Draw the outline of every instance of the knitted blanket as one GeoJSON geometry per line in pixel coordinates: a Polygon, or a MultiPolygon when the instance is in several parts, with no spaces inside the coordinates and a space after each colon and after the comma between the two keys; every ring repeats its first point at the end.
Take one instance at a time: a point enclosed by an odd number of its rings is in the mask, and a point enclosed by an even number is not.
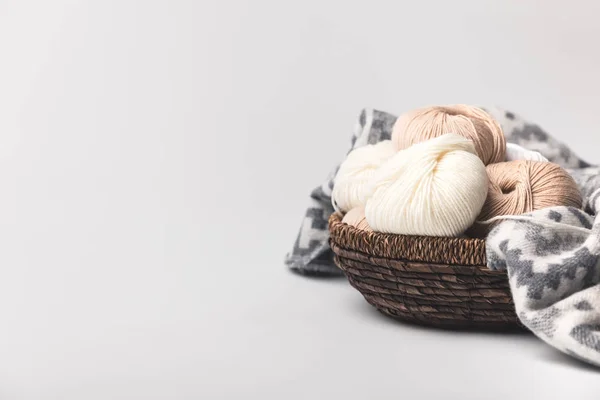
{"type": "MultiPolygon", "coordinates": [[[[537,336],[554,347],[581,360],[600,366],[600,218],[594,219],[600,209],[600,167],[593,166],[581,159],[564,144],[552,137],[539,126],[524,119],[512,112],[495,107],[482,107],[498,120],[502,127],[508,142],[539,152],[551,162],[558,164],[568,171],[581,189],[584,200],[584,211],[566,207],[552,207],[504,220],[491,231],[486,240],[488,268],[507,271],[512,294],[517,314],[522,323],[537,336]]],[[[285,264],[290,268],[301,273],[319,275],[342,274],[333,261],[333,254],[328,244],[328,218],[333,211],[331,194],[339,164],[329,174],[322,184],[312,190],[300,229],[292,249],[285,257],[285,264]]],[[[348,152],[358,147],[389,139],[396,116],[382,111],[365,109],[360,114],[352,135],[348,152]]]]}

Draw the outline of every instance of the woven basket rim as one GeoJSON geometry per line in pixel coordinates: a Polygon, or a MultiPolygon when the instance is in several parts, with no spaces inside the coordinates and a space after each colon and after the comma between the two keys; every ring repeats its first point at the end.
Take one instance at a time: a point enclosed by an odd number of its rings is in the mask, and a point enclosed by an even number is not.
{"type": "Polygon", "coordinates": [[[390,259],[439,264],[487,267],[485,245],[485,240],[474,238],[461,238],[400,235],[365,231],[342,222],[343,215],[338,212],[334,212],[329,219],[330,240],[334,241],[341,248],[360,252],[368,255],[390,259]]]}

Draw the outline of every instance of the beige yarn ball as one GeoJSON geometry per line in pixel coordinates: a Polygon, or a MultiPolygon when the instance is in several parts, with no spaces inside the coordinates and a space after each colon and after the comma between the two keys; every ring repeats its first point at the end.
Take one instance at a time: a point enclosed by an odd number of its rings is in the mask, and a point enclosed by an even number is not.
{"type": "Polygon", "coordinates": [[[427,141],[416,144],[394,155],[374,173],[372,179],[373,193],[366,203],[365,212],[366,220],[374,231],[398,234],[454,237],[461,234],[472,225],[481,210],[487,195],[488,181],[485,166],[477,155],[472,141],[455,134],[446,134],[427,141]]]}
{"type": "Polygon", "coordinates": [[[394,125],[391,139],[398,150],[403,150],[416,143],[422,142],[448,133],[455,133],[472,141],[477,154],[485,165],[505,161],[506,145],[506,140],[500,125],[492,116],[485,111],[477,107],[461,104],[455,105],[435,106],[416,109],[402,115],[397,120],[394,125]]]}
{"type": "Polygon", "coordinates": [[[496,223],[484,224],[480,223],[499,216],[518,215],[553,206],[568,206],[578,208],[582,208],[582,195],[576,183],[566,170],[554,163],[528,160],[516,160],[490,165],[486,168],[489,180],[488,195],[475,224],[468,230],[467,234],[472,237],[485,237],[496,223]]]}
{"type": "Polygon", "coordinates": [[[367,231],[373,231],[366,220],[364,207],[355,207],[343,216],[342,222],[355,227],[362,230],[367,231]]]}
{"type": "Polygon", "coordinates": [[[356,207],[364,206],[368,197],[370,196],[370,188],[368,184],[371,177],[376,169],[397,152],[390,140],[386,140],[373,144],[366,145],[355,149],[350,152],[340,166],[334,180],[334,185],[332,193],[332,203],[335,209],[342,212],[347,212],[356,207]]]}

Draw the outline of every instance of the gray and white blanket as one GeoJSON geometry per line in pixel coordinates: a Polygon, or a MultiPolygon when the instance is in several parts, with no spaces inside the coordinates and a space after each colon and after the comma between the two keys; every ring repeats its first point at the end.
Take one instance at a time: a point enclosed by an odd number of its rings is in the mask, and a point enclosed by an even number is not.
{"type": "MultiPolygon", "coordinates": [[[[600,217],[596,220],[600,206],[600,167],[593,166],[581,159],[565,145],[552,137],[539,126],[524,119],[512,112],[495,107],[482,107],[500,122],[508,142],[539,152],[549,160],[564,167],[573,177],[581,189],[584,200],[584,211],[566,207],[548,208],[503,221],[490,232],[486,242],[488,267],[507,271],[517,314],[522,323],[541,339],[563,352],[600,367],[600,217]]],[[[319,275],[342,274],[333,261],[333,254],[328,244],[328,217],[334,210],[330,200],[338,165],[329,174],[324,182],[311,192],[307,209],[292,250],[284,258],[288,267],[301,273],[319,275]]],[[[349,150],[390,138],[396,116],[382,111],[367,108],[361,112],[353,132],[349,150]]]]}

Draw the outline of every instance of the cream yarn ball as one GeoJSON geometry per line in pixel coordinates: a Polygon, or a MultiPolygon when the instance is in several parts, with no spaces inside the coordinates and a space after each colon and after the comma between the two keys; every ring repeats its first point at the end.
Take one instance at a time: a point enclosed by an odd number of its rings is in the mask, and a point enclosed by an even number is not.
{"type": "Polygon", "coordinates": [[[540,153],[536,151],[526,149],[516,144],[510,143],[506,143],[506,161],[523,160],[537,161],[544,162],[548,162],[548,159],[546,158],[540,153]]]}
{"type": "Polygon", "coordinates": [[[374,231],[397,234],[452,237],[461,235],[472,225],[479,214],[486,199],[488,188],[488,179],[485,166],[478,156],[472,141],[456,134],[449,133],[416,144],[395,154],[372,175],[372,194],[366,203],[365,214],[368,224],[374,231]]]}
{"type": "Polygon", "coordinates": [[[340,166],[336,174],[332,194],[332,203],[334,208],[338,211],[347,212],[356,207],[364,206],[367,199],[370,195],[368,183],[375,170],[393,155],[397,152],[390,140],[386,140],[373,144],[369,144],[355,149],[350,152],[340,166]]]}

